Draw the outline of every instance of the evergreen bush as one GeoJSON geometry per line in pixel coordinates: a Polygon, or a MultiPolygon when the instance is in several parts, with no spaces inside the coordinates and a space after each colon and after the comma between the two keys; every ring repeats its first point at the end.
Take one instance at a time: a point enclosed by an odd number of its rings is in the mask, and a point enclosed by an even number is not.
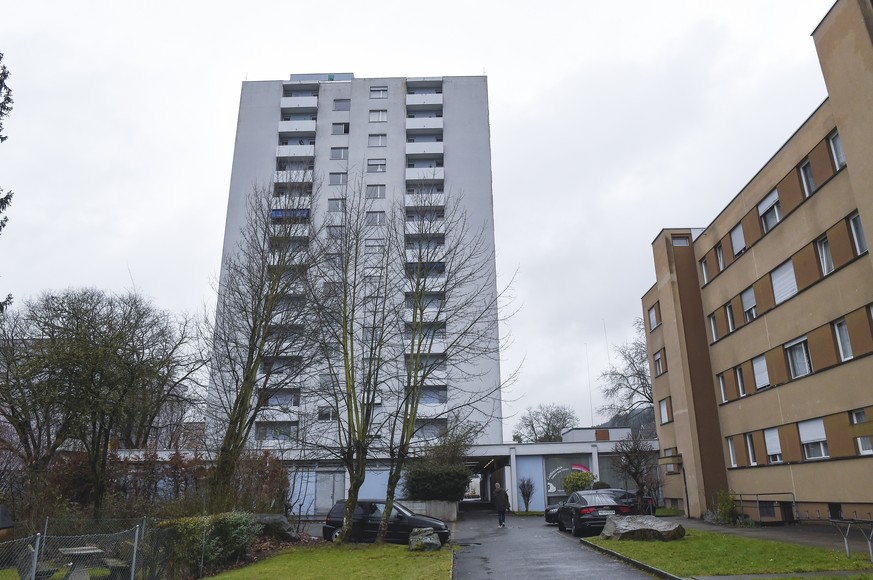
{"type": "Polygon", "coordinates": [[[431,500],[458,501],[462,500],[466,491],[472,476],[471,472],[462,465],[445,465],[429,463],[419,463],[408,466],[405,471],[404,488],[406,498],[417,500],[431,500]]]}

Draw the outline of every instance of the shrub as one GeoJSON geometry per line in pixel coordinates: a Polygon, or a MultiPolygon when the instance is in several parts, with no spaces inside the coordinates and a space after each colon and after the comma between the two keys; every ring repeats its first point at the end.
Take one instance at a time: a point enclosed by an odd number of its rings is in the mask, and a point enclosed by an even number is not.
{"type": "Polygon", "coordinates": [[[431,500],[460,501],[464,496],[472,476],[471,472],[465,467],[461,465],[444,465],[428,463],[419,463],[408,466],[405,471],[404,490],[407,498],[415,500],[431,500]]]}
{"type": "Polygon", "coordinates": [[[170,553],[168,557],[172,564],[172,578],[182,578],[200,574],[200,563],[202,558],[204,569],[209,570],[243,557],[263,526],[257,523],[253,514],[238,512],[229,512],[210,516],[200,516],[181,518],[161,522],[158,527],[166,531],[170,553]]]}
{"type": "Polygon", "coordinates": [[[732,525],[736,523],[738,516],[738,512],[736,506],[735,499],[732,493],[727,490],[719,490],[716,495],[716,507],[720,523],[728,524],[732,525]]]}
{"type": "Polygon", "coordinates": [[[602,489],[608,489],[612,487],[608,482],[602,481],[596,481],[591,486],[593,490],[602,489]]]}
{"type": "Polygon", "coordinates": [[[565,492],[569,494],[577,491],[586,489],[596,480],[597,476],[591,472],[577,471],[573,471],[563,479],[563,487],[565,492]]]}

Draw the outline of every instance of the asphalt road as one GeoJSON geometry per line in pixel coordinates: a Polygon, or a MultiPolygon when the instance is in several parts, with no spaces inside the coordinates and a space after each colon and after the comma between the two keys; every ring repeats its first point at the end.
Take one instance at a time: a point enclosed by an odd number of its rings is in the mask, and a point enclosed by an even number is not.
{"type": "Polygon", "coordinates": [[[485,577],[505,579],[523,578],[527,580],[576,577],[583,578],[607,578],[614,580],[652,578],[652,576],[584,546],[568,532],[559,532],[555,525],[546,525],[542,517],[518,517],[511,514],[507,515],[506,528],[498,528],[496,512],[490,511],[460,512],[453,539],[461,548],[455,555],[453,580],[479,580],[485,577]]]}

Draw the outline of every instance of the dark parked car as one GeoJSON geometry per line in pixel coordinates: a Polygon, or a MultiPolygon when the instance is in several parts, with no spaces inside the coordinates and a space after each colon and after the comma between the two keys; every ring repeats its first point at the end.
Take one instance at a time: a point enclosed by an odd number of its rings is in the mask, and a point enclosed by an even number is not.
{"type": "Polygon", "coordinates": [[[619,503],[609,494],[598,491],[578,491],[571,494],[567,501],[558,508],[558,526],[560,531],[570,530],[574,536],[578,536],[585,532],[592,534],[601,532],[609,515],[631,515],[631,509],[627,506],[619,503]]]}
{"type": "Polygon", "coordinates": [[[617,502],[628,506],[631,510],[633,514],[655,515],[657,504],[651,496],[645,495],[642,498],[642,506],[640,507],[636,492],[620,489],[601,489],[597,492],[610,494],[615,498],[617,502]]]}
{"type": "Polygon", "coordinates": [[[545,517],[545,522],[548,523],[554,524],[558,523],[558,509],[562,506],[561,502],[556,504],[551,504],[547,506],[544,513],[545,517]]]}
{"type": "MultiPolygon", "coordinates": [[[[403,505],[395,502],[385,539],[387,542],[402,543],[408,543],[411,529],[431,527],[437,534],[442,544],[448,542],[450,533],[447,524],[439,519],[414,513],[403,505]]],[[[385,500],[359,499],[355,508],[350,539],[354,541],[371,542],[375,540],[385,506],[385,500]]],[[[345,499],[336,503],[330,511],[323,526],[323,536],[325,540],[334,541],[342,527],[345,499]]]]}

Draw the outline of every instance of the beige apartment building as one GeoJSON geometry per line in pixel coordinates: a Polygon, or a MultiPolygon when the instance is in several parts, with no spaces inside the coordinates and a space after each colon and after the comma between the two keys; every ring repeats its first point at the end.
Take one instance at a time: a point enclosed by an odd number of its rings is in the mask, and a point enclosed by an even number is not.
{"type": "Polygon", "coordinates": [[[705,229],[663,229],[652,243],[657,282],[642,298],[646,326],[666,502],[696,518],[712,507],[718,490],[732,490],[745,513],[757,521],[826,520],[830,518],[873,519],[873,265],[865,233],[873,232],[873,3],[869,0],[838,0],[812,34],[829,96],[705,229]]]}

